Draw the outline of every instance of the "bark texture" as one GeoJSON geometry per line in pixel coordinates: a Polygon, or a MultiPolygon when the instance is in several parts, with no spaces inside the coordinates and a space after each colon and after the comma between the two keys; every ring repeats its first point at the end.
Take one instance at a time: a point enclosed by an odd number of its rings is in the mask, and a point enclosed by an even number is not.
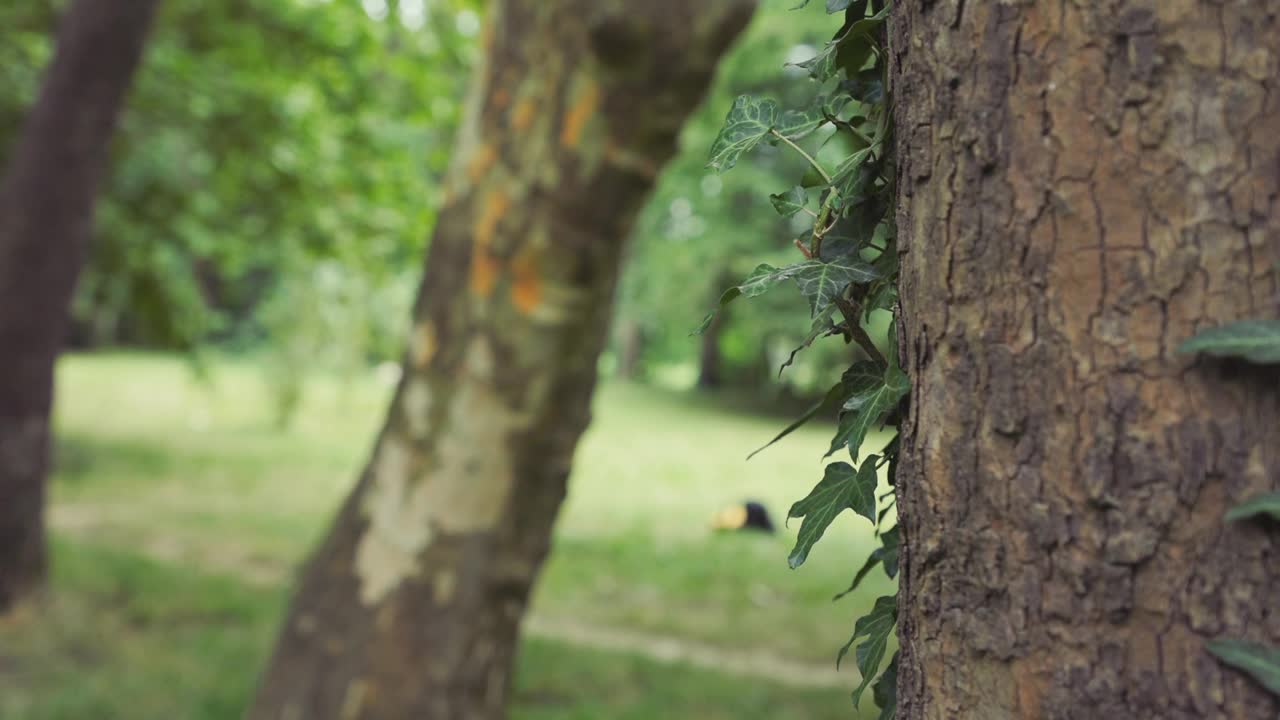
{"type": "Polygon", "coordinates": [[[659,169],[674,150],[679,129],[704,93],[718,58],[749,19],[752,2],[507,0],[491,5],[484,66],[480,68],[442,211],[430,247],[403,378],[369,465],[322,545],[308,565],[250,716],[256,720],[320,720],[487,719],[504,717],[520,620],[549,543],[577,440],[585,427],[625,236],[659,169]]]}
{"type": "Polygon", "coordinates": [[[1239,672],[1221,665],[1203,649],[1206,640],[1225,635],[1280,644],[1280,539],[1273,525],[1223,522],[1223,511],[1251,495],[1280,488],[1280,370],[1176,355],[1178,343],[1206,327],[1249,317],[1280,317],[1280,91],[1280,3],[1248,0],[1117,0],[1042,2],[916,1],[895,5],[892,33],[899,158],[900,228],[903,250],[901,349],[914,386],[898,489],[906,549],[901,586],[899,718],[1206,718],[1275,719],[1280,704],[1239,672]]]}
{"type": "Polygon", "coordinates": [[[92,230],[93,203],[115,122],[144,46],[156,0],[77,0],[66,10],[57,35],[55,52],[37,101],[28,116],[0,188],[0,613],[43,584],[47,564],[43,522],[50,441],[49,425],[55,361],[66,334],[69,303],[92,230]]]}

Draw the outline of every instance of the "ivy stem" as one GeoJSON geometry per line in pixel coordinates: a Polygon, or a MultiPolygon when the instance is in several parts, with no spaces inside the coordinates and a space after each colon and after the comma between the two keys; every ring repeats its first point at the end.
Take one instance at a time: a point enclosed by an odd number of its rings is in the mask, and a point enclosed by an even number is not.
{"type": "Polygon", "coordinates": [[[807,152],[797,144],[779,132],[775,129],[771,129],[769,132],[792,148],[807,160],[810,165],[816,170],[826,183],[830,184],[832,179],[826,170],[807,152]]]}

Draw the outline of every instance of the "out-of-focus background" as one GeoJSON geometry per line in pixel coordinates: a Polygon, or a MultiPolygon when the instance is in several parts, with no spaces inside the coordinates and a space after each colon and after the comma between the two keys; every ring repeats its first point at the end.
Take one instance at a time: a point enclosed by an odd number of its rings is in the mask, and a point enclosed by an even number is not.
{"type": "MultiPolygon", "coordinates": [[[[52,611],[43,622],[0,625],[0,719],[9,720],[238,718],[272,643],[296,566],[316,541],[365,462],[395,381],[423,256],[477,46],[481,6],[469,0],[165,0],[113,143],[110,169],[98,201],[94,245],[74,298],[72,344],[58,368],[55,469],[49,518],[54,538],[52,611]]],[[[526,627],[513,710],[515,718],[845,718],[855,714],[847,698],[857,672],[833,661],[853,622],[890,583],[878,574],[838,604],[831,600],[872,545],[870,526],[846,515],[800,571],[786,568],[794,526],[775,535],[711,532],[708,520],[721,508],[751,497],[765,503],[780,526],[789,504],[809,490],[830,437],[829,423],[801,430],[749,461],[745,460],[848,366],[851,351],[839,343],[817,344],[779,379],[777,368],[801,339],[809,308],[785,293],[722,314],[702,337],[688,334],[725,286],[788,247],[777,239],[790,230],[758,188],[790,186],[800,170],[794,159],[769,150],[724,177],[705,171],[706,152],[736,94],[764,91],[784,98],[798,88],[783,65],[811,57],[833,30],[823,13],[789,13],[789,3],[767,2],[729,56],[634,230],[595,407],[595,420],[578,451],[568,500],[526,627]]],[[[62,2],[21,0],[0,4],[0,168],[38,89],[62,2]]]]}

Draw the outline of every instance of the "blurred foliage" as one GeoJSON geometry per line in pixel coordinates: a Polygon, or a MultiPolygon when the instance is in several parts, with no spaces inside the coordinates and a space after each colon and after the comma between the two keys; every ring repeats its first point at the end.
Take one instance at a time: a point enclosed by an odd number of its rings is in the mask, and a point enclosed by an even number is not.
{"type": "MultiPolygon", "coordinates": [[[[421,263],[476,47],[483,0],[166,0],[119,130],[98,210],[95,242],[74,303],[74,341],[77,346],[137,345],[194,351],[212,346],[264,352],[282,420],[287,420],[303,391],[301,366],[320,365],[352,372],[371,363],[398,360],[421,263]]],[[[789,220],[777,216],[759,189],[784,186],[804,165],[771,147],[733,174],[718,178],[704,169],[705,153],[735,95],[766,92],[785,101],[802,101],[804,69],[777,73],[778,65],[810,56],[831,34],[820,16],[787,12],[788,3],[766,2],[745,37],[722,65],[715,87],[682,136],[682,145],[636,227],[619,299],[619,327],[644,340],[634,358],[642,376],[664,368],[691,368],[698,362],[699,342],[688,336],[691,309],[705,307],[728,278],[743,276],[756,262],[788,251],[777,240],[795,232],[789,220]]],[[[0,7],[0,162],[5,157],[37,89],[63,0],[26,0],[0,7]]],[[[748,323],[726,314],[713,339],[726,382],[758,390],[777,381],[777,368],[794,344],[804,304],[765,297],[748,323]]],[[[850,358],[847,348],[819,348],[786,379],[801,390],[826,386],[850,358]]]]}
{"type": "MultiPolygon", "coordinates": [[[[830,24],[822,14],[789,12],[794,3],[763,1],[749,30],[721,63],[716,81],[700,111],[690,119],[681,137],[681,152],[670,162],[638,223],[618,297],[618,330],[638,331],[644,340],[639,369],[653,376],[662,365],[695,364],[699,350],[698,342],[690,337],[691,317],[718,297],[729,279],[744,277],[759,261],[783,261],[795,252],[787,243],[802,227],[778,216],[767,197],[776,188],[790,186],[806,167],[803,160],[774,147],[761,148],[754,160],[721,177],[706,169],[706,154],[736,96],[746,93],[770,95],[792,105],[804,104],[812,93],[803,68],[789,66],[780,74],[778,66],[810,58],[831,36],[830,24]]],[[[717,339],[727,384],[757,387],[778,381],[777,369],[803,337],[808,308],[791,298],[762,297],[747,318],[726,313],[717,339]]],[[[782,379],[805,391],[829,385],[851,359],[847,347],[821,347],[782,379]]],[[[623,352],[621,331],[613,345],[615,352],[623,352]]]]}
{"type": "MultiPolygon", "coordinates": [[[[352,370],[371,361],[397,359],[429,227],[434,219],[440,178],[446,167],[479,25],[480,0],[165,0],[120,127],[96,217],[96,238],[74,302],[75,342],[80,345],[137,344],[189,350],[217,343],[245,348],[267,338],[282,414],[287,415],[302,363],[334,363],[352,370]]],[[[62,2],[26,0],[0,10],[0,161],[6,153],[37,90],[62,2]]]]}

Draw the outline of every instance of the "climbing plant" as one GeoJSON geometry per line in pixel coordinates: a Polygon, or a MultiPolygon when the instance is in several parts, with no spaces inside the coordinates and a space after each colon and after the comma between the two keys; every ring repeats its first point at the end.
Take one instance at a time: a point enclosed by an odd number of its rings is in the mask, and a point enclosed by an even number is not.
{"type": "MultiPolygon", "coordinates": [[[[1185,353],[1200,352],[1218,357],[1235,358],[1262,365],[1280,365],[1280,320],[1248,319],[1208,329],[1187,340],[1180,346],[1179,351],[1185,353]]],[[[1237,638],[1224,637],[1212,640],[1206,648],[1221,661],[1247,673],[1274,694],[1280,697],[1280,648],[1237,638]]],[[[1228,511],[1225,516],[1226,521],[1280,522],[1280,491],[1257,496],[1228,511]]]]}
{"type": "MultiPolygon", "coordinates": [[[[837,599],[854,590],[878,565],[891,579],[897,575],[899,538],[898,526],[886,527],[886,517],[896,502],[892,491],[877,498],[879,472],[885,468],[892,486],[898,457],[897,437],[880,447],[868,450],[877,429],[896,422],[909,391],[909,380],[899,364],[897,346],[892,330],[882,352],[864,327],[873,312],[896,310],[898,266],[894,220],[894,171],[893,130],[884,26],[891,8],[886,0],[825,0],[826,12],[844,18],[834,37],[811,58],[796,65],[815,87],[806,106],[784,108],[773,98],[747,95],[736,98],[710,151],[708,167],[722,173],[733,168],[744,155],[765,144],[798,155],[808,166],[798,183],[769,197],[780,216],[792,219],[796,234],[786,238],[798,254],[797,262],[779,267],[762,263],[745,280],[726,290],[696,332],[704,332],[719,309],[739,298],[759,297],[781,285],[792,284],[809,303],[811,325],[804,340],[778,371],[791,365],[797,354],[822,338],[839,338],[860,348],[861,355],[815,405],[768,443],[767,448],[822,412],[838,409],[839,425],[824,459],[846,452],[849,459],[830,462],[809,494],[789,508],[788,519],[801,519],[797,541],[787,560],[792,569],[801,566],[834,519],[848,509],[872,523],[880,544],[856,572],[850,585],[837,599]]],[[[837,665],[852,650],[861,678],[853,693],[855,707],[870,686],[882,720],[895,717],[896,652],[877,682],[897,620],[897,598],[891,595],[878,598],[869,612],[856,620],[851,638],[837,653],[837,665]]]]}

